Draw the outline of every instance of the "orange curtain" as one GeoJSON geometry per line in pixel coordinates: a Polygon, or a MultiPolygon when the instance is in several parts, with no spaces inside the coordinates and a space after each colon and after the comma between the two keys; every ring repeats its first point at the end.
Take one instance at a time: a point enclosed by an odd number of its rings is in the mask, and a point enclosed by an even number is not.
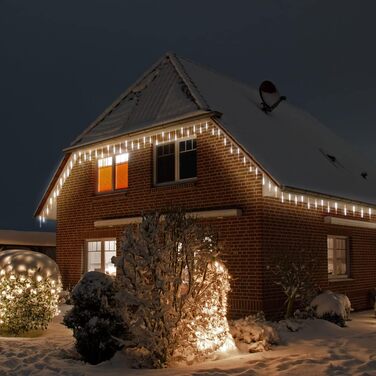
{"type": "Polygon", "coordinates": [[[112,166],[107,166],[105,167],[100,167],[98,170],[98,192],[103,192],[110,191],[113,189],[112,180],[112,166]]]}
{"type": "Polygon", "coordinates": [[[115,188],[118,189],[124,189],[128,188],[128,163],[121,163],[123,164],[118,164],[116,165],[115,188]]]}

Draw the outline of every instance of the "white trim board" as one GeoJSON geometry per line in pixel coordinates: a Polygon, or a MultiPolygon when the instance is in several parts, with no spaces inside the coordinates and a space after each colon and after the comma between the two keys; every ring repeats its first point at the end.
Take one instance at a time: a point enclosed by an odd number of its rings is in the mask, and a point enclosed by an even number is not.
{"type": "MultiPolygon", "coordinates": [[[[241,209],[221,209],[217,210],[199,211],[192,212],[188,212],[187,214],[196,218],[200,218],[205,219],[215,218],[219,219],[227,217],[238,217],[242,215],[241,209]]],[[[136,217],[129,217],[113,219],[99,220],[94,222],[94,228],[108,227],[119,226],[133,224],[139,224],[142,220],[141,215],[136,217]]]]}
{"type": "Polygon", "coordinates": [[[361,228],[376,229],[376,223],[374,222],[369,222],[357,220],[353,220],[349,219],[327,216],[325,217],[324,218],[324,222],[328,224],[339,225],[343,226],[356,227],[361,228]]]}

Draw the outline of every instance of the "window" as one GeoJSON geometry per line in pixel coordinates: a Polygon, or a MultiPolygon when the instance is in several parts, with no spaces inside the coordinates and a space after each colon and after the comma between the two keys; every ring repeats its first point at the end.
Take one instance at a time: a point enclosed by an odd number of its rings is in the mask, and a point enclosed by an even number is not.
{"type": "Polygon", "coordinates": [[[114,162],[113,157],[108,157],[98,160],[98,183],[97,190],[99,193],[106,192],[110,192],[114,190],[120,190],[128,188],[128,160],[129,156],[128,153],[123,153],[125,154],[116,155],[115,160],[115,170],[113,167],[114,162]]]}
{"type": "Polygon", "coordinates": [[[156,146],[155,157],[155,183],[158,184],[169,183],[178,181],[182,181],[195,178],[197,175],[197,162],[196,139],[188,139],[186,140],[173,142],[156,146]]]}
{"type": "Polygon", "coordinates": [[[344,278],[349,276],[349,256],[348,237],[342,236],[333,236],[329,235],[327,238],[328,258],[328,273],[329,277],[336,278],[344,278]]]}
{"type": "Polygon", "coordinates": [[[93,240],[87,241],[87,271],[98,271],[103,272],[107,274],[114,275],[116,274],[116,269],[115,265],[111,261],[112,257],[116,255],[116,239],[109,239],[107,240],[93,240]]]}

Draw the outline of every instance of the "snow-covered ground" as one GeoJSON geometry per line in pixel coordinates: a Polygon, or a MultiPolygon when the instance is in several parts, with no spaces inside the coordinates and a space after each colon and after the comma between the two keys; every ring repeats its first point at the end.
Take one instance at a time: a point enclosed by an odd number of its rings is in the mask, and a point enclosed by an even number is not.
{"type": "Polygon", "coordinates": [[[280,333],[283,344],[275,347],[270,351],[253,354],[232,354],[226,358],[188,367],[157,370],[138,370],[128,369],[124,357],[119,353],[110,361],[94,366],[88,365],[73,359],[73,339],[70,331],[60,324],[62,316],[55,318],[43,336],[34,338],[0,338],[0,375],[119,375],[124,374],[132,376],[146,375],[155,376],[202,376],[251,375],[376,375],[376,319],[372,311],[353,313],[347,328],[341,328],[325,321],[319,320],[308,320],[298,332],[290,332],[284,329],[280,333]]]}

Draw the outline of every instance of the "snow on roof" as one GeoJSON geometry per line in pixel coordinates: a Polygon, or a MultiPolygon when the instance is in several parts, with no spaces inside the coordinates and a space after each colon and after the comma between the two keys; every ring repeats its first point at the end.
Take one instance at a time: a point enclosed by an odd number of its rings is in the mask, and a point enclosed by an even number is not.
{"type": "Polygon", "coordinates": [[[272,113],[266,114],[260,110],[260,97],[256,90],[184,59],[180,59],[185,70],[209,105],[211,109],[223,113],[220,122],[243,147],[283,186],[315,192],[368,203],[376,204],[376,166],[323,125],[315,118],[287,102],[282,102],[272,113]],[[367,173],[366,179],[361,176],[363,172],[367,173]],[[334,164],[330,156],[335,158],[334,164]]]}
{"type": "Polygon", "coordinates": [[[272,113],[265,114],[260,108],[260,97],[255,89],[173,54],[168,54],[160,60],[129,89],[72,144],[75,147],[88,143],[92,143],[148,128],[158,122],[167,121],[180,116],[190,115],[196,111],[209,111],[221,113],[220,123],[281,186],[329,195],[376,205],[376,166],[334,134],[314,117],[286,102],[281,103],[272,113]]]}
{"type": "Polygon", "coordinates": [[[0,230],[0,248],[2,245],[25,246],[41,246],[56,247],[56,236],[54,232],[38,232],[24,231],[4,230],[0,230]]]}

